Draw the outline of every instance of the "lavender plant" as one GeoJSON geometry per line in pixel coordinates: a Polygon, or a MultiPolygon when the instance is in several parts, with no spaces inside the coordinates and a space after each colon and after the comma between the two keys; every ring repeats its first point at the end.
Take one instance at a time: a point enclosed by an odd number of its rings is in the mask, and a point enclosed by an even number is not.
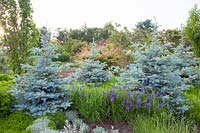
{"type": "Polygon", "coordinates": [[[122,110],[123,113],[125,109],[128,112],[136,110],[143,110],[148,112],[151,110],[170,109],[170,106],[168,101],[163,101],[161,92],[160,91],[156,91],[149,85],[143,86],[140,91],[133,91],[128,88],[128,86],[125,86],[113,85],[108,94],[109,95],[109,99],[111,103],[112,108],[114,108],[113,112],[111,113],[115,114],[117,112],[114,110],[118,110],[119,112],[120,106],[123,107],[124,110],[122,110]]]}
{"type": "MultiPolygon", "coordinates": [[[[147,85],[143,87],[145,88],[141,88],[141,91],[135,92],[131,91],[128,87],[129,86],[111,85],[114,83],[106,84],[106,86],[105,83],[103,85],[96,87],[79,85],[75,84],[76,85],[71,85],[68,89],[68,93],[73,100],[74,106],[73,104],[72,108],[78,111],[82,117],[83,117],[89,121],[92,122],[105,119],[107,118],[111,119],[115,121],[128,120],[133,113],[134,115],[136,111],[142,112],[140,111],[147,112],[147,113],[152,110],[159,110],[157,111],[164,110],[170,108],[168,102],[164,102],[162,101],[160,92],[155,92],[151,85],[147,85]]],[[[67,117],[70,121],[71,118],[67,116],[67,117]]]]}

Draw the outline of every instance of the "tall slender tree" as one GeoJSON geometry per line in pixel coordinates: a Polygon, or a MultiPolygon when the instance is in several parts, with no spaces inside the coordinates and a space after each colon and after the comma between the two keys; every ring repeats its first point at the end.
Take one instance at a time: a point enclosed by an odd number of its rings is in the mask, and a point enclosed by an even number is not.
{"type": "Polygon", "coordinates": [[[184,30],[185,32],[186,37],[190,40],[192,44],[193,50],[196,56],[200,57],[200,8],[199,10],[196,4],[193,9],[189,12],[189,17],[187,21],[187,23],[184,30]]]}
{"type": "Polygon", "coordinates": [[[28,62],[28,58],[30,54],[29,49],[35,45],[37,45],[39,36],[39,31],[37,30],[32,18],[32,14],[33,10],[32,9],[30,0],[0,0],[0,23],[1,23],[3,27],[5,32],[4,37],[4,42],[8,47],[8,55],[10,58],[10,62],[14,73],[18,73],[18,74],[22,72],[21,65],[19,64],[23,64],[28,62]]]}

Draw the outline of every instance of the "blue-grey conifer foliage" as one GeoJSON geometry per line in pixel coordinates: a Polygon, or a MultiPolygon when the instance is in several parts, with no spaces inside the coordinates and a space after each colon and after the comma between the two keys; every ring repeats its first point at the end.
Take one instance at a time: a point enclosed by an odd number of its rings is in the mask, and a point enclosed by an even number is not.
{"type": "Polygon", "coordinates": [[[97,44],[93,43],[92,43],[90,48],[91,54],[88,55],[88,59],[87,59],[82,62],[81,61],[81,66],[79,70],[77,71],[76,76],[79,81],[83,81],[87,83],[94,83],[98,85],[109,80],[112,76],[112,74],[109,70],[105,70],[107,65],[108,64],[103,63],[98,60],[94,60],[98,55],[97,50],[95,45],[97,44]]]}
{"type": "Polygon", "coordinates": [[[153,39],[155,40],[149,45],[145,45],[135,44],[133,45],[134,51],[131,53],[135,60],[134,64],[130,64],[120,75],[119,82],[127,86],[134,91],[140,91],[140,89],[144,84],[148,84],[152,86],[155,90],[159,90],[161,92],[160,96],[162,97],[163,103],[169,103],[171,107],[172,111],[185,112],[189,107],[185,104],[186,100],[182,91],[190,88],[192,83],[199,81],[199,76],[200,74],[197,68],[198,61],[192,54],[190,47],[184,47],[183,43],[176,47],[173,52],[169,52],[165,46],[160,43],[157,39],[153,39]]]}
{"type": "Polygon", "coordinates": [[[26,73],[22,75],[18,75],[15,80],[15,84],[12,89],[12,93],[16,98],[17,102],[15,106],[17,109],[22,110],[27,110],[34,116],[43,115],[47,113],[54,113],[57,111],[65,109],[70,106],[71,102],[70,101],[66,96],[66,92],[65,91],[64,86],[67,82],[68,81],[64,78],[59,77],[60,68],[60,64],[61,63],[52,61],[52,59],[57,58],[58,55],[55,52],[56,49],[54,45],[48,43],[48,40],[49,36],[48,32],[42,32],[40,40],[41,38],[40,47],[42,48],[32,48],[31,51],[33,55],[33,56],[30,58],[34,60],[33,65],[22,65],[24,70],[26,71],[26,73]]]}
{"type": "Polygon", "coordinates": [[[107,81],[111,78],[111,72],[107,71],[109,70],[105,70],[103,69],[107,66],[106,65],[105,63],[101,63],[101,62],[97,60],[97,61],[90,59],[88,59],[84,61],[81,64],[81,69],[77,72],[78,80],[83,81],[87,83],[93,83],[97,84],[97,85],[107,81]]]}

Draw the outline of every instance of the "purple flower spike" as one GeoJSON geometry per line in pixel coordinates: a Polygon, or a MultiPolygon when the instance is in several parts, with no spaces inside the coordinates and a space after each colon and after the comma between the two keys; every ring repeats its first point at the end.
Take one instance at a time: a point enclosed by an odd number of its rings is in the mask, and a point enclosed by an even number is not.
{"type": "Polygon", "coordinates": [[[111,88],[110,91],[110,95],[114,95],[114,92],[111,88]]]}
{"type": "Polygon", "coordinates": [[[146,103],[144,107],[146,110],[146,108],[150,108],[151,104],[150,103],[146,103]]]}
{"type": "Polygon", "coordinates": [[[115,84],[111,87],[113,88],[117,88],[117,86],[115,84]]]}
{"type": "Polygon", "coordinates": [[[170,110],[170,106],[168,102],[167,107],[167,109],[170,110]]]}
{"type": "Polygon", "coordinates": [[[149,79],[145,79],[147,80],[144,80],[144,84],[147,85],[149,84],[149,79]]]}
{"type": "Polygon", "coordinates": [[[88,79],[87,77],[85,80],[86,83],[90,81],[89,77],[88,79]]]}
{"type": "Polygon", "coordinates": [[[119,88],[120,91],[123,91],[123,87],[121,85],[119,88]]]}
{"type": "Polygon", "coordinates": [[[123,100],[122,103],[123,106],[125,106],[126,102],[126,100],[123,100]]]}
{"type": "Polygon", "coordinates": [[[132,106],[133,103],[131,99],[127,101],[128,104],[132,106]]]}
{"type": "Polygon", "coordinates": [[[151,94],[150,97],[149,101],[150,99],[150,102],[153,102],[153,94],[151,94]]]}
{"type": "Polygon", "coordinates": [[[111,89],[110,90],[110,94],[111,102],[114,101],[115,97],[114,91],[111,89]]]}
{"type": "Polygon", "coordinates": [[[145,90],[144,87],[142,87],[141,92],[143,94],[145,94],[145,90]]]}
{"type": "Polygon", "coordinates": [[[130,92],[129,93],[130,98],[133,98],[133,94],[134,93],[130,92]]]}
{"type": "Polygon", "coordinates": [[[161,104],[158,104],[156,108],[157,110],[162,108],[163,107],[163,103],[159,103],[161,104]]]}
{"type": "Polygon", "coordinates": [[[125,88],[127,92],[129,89],[129,87],[127,86],[125,88]]]}
{"type": "Polygon", "coordinates": [[[112,103],[115,99],[115,97],[113,96],[111,96],[111,101],[112,103]]]}
{"type": "Polygon", "coordinates": [[[142,103],[141,99],[142,98],[138,97],[136,103],[136,108],[139,108],[142,103]]]}
{"type": "Polygon", "coordinates": [[[159,91],[157,89],[155,93],[157,96],[159,93],[159,91]]]}
{"type": "Polygon", "coordinates": [[[131,108],[131,106],[129,105],[128,106],[127,104],[126,109],[128,112],[131,108]]]}
{"type": "Polygon", "coordinates": [[[154,87],[153,83],[150,83],[150,87],[153,88],[154,88],[154,87]]]}

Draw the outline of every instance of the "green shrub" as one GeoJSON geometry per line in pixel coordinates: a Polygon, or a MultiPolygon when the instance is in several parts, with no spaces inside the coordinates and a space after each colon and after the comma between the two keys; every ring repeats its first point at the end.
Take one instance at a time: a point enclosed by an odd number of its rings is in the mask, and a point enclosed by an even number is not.
{"type": "MultiPolygon", "coordinates": [[[[65,119],[66,121],[65,117],[65,113],[63,112],[57,112],[54,114],[49,114],[47,115],[48,119],[55,123],[56,129],[60,129],[64,127],[65,123],[65,119]]],[[[49,123],[49,127],[55,129],[52,127],[54,127],[53,123],[49,123]]]]}
{"type": "Polygon", "coordinates": [[[72,57],[75,53],[79,52],[81,47],[82,47],[84,43],[78,40],[75,40],[70,38],[65,40],[64,41],[61,45],[58,46],[57,52],[60,54],[56,60],[59,61],[63,62],[67,62],[72,61],[72,57]]]}
{"type": "Polygon", "coordinates": [[[51,129],[57,129],[57,128],[54,122],[52,121],[50,121],[48,125],[48,128],[51,129]]]}
{"type": "Polygon", "coordinates": [[[71,57],[72,56],[68,53],[63,53],[59,55],[57,59],[53,59],[56,61],[65,62],[69,62],[71,57]]]}
{"type": "Polygon", "coordinates": [[[13,82],[9,76],[4,74],[0,74],[0,110],[1,114],[0,112],[0,117],[4,116],[8,114],[9,114],[10,107],[11,107],[14,100],[14,98],[15,97],[11,96],[11,94],[7,91],[10,90],[11,86],[13,83],[13,82]]]}
{"type": "Polygon", "coordinates": [[[0,74],[0,81],[8,81],[12,79],[9,75],[5,74],[0,74]]]}
{"type": "Polygon", "coordinates": [[[26,112],[21,111],[17,111],[12,113],[7,117],[2,119],[0,119],[0,132],[5,133],[17,133],[28,132],[30,131],[25,131],[27,127],[31,124],[32,124],[33,120],[33,117],[30,116],[25,113],[26,112]]]}

